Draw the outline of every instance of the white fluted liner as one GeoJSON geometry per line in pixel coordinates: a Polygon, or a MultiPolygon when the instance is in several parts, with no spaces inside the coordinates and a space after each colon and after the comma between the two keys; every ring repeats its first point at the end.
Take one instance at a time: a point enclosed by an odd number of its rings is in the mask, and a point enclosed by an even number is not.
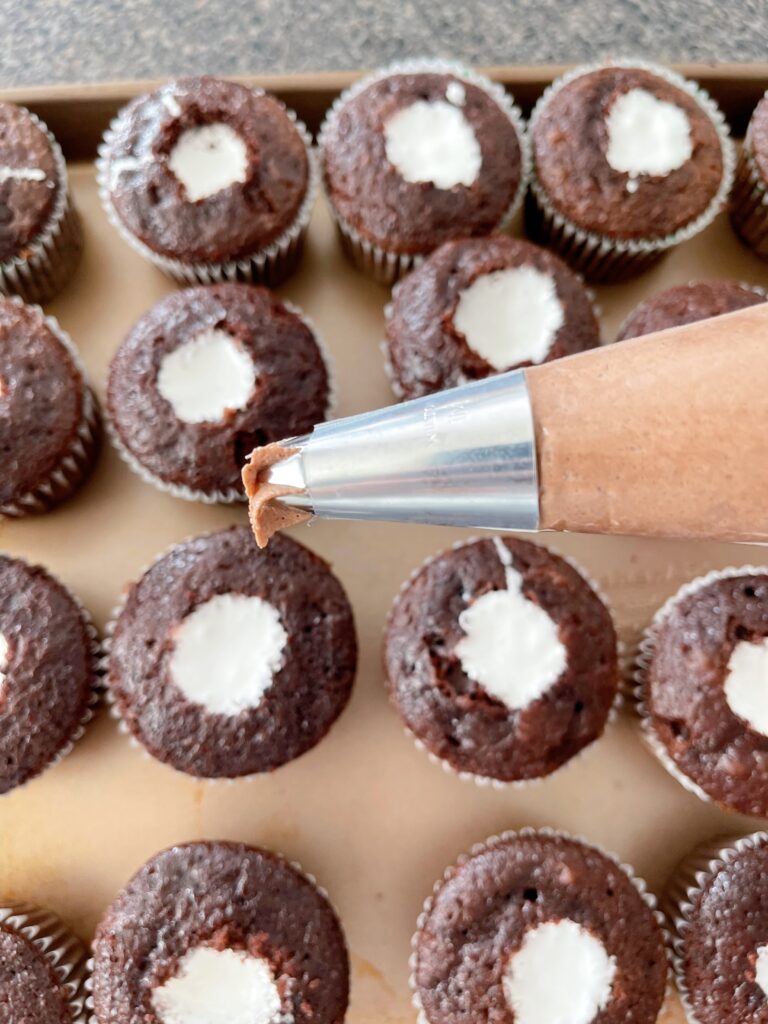
{"type": "Polygon", "coordinates": [[[768,186],[757,165],[751,146],[751,124],[750,124],[736,167],[734,183],[730,198],[730,219],[735,230],[744,242],[761,258],[768,259],[768,186]]]}

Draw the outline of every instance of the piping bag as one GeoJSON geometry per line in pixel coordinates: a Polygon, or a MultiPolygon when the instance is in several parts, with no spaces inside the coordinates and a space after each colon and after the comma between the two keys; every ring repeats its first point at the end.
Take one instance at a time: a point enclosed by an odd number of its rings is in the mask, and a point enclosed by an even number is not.
{"type": "Polygon", "coordinates": [[[737,312],[489,378],[384,409],[321,424],[309,434],[254,450],[243,472],[253,529],[261,547],[276,530],[313,517],[379,520],[526,531],[547,530],[768,542],[768,303],[737,312]]]}

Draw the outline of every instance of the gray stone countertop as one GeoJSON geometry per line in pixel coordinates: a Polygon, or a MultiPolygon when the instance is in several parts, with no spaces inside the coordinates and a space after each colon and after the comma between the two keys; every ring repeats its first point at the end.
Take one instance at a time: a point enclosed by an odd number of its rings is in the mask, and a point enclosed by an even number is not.
{"type": "Polygon", "coordinates": [[[491,64],[580,62],[607,56],[629,55],[669,61],[768,61],[768,0],[499,0],[210,0],[0,0],[0,87],[70,82],[146,78],[205,72],[225,74],[331,70],[375,67],[400,57],[429,55],[452,56],[471,64],[491,64]]]}

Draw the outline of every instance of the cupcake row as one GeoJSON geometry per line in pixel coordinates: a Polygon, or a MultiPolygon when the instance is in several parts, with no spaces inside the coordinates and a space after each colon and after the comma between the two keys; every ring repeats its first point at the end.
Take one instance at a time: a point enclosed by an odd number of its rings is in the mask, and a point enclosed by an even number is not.
{"type": "MultiPolygon", "coordinates": [[[[658,66],[623,61],[577,69],[554,82],[537,103],[527,127],[511,96],[501,86],[472,71],[440,60],[393,66],[364,79],[341,95],[328,113],[314,149],[309,132],[293,112],[265,92],[207,76],[175,80],[125,106],[104,135],[97,164],[101,200],[114,226],[136,251],[179,281],[209,283],[239,279],[276,285],[296,268],[321,179],[346,252],[357,264],[390,285],[441,244],[458,237],[481,236],[510,227],[531,185],[526,214],[528,231],[592,280],[616,280],[643,271],[673,246],[702,230],[723,207],[734,181],[734,152],[722,113],[700,86],[658,66]]],[[[44,124],[23,108],[0,103],[0,187],[9,218],[0,231],[0,289],[39,303],[51,299],[75,270],[81,247],[81,229],[68,192],[66,170],[60,148],[44,124]]],[[[768,99],[757,107],[735,175],[730,210],[735,230],[759,256],[768,256],[768,99]]]]}
{"type": "MultiPolygon", "coordinates": [[[[768,997],[768,833],[759,833],[698,848],[679,865],[667,887],[663,916],[642,880],[631,869],[595,847],[557,831],[525,829],[488,839],[449,867],[424,905],[413,940],[411,988],[420,1024],[453,1024],[458,1020],[515,1020],[516,1024],[654,1024],[661,1019],[668,993],[669,960],[690,1024],[756,1024],[763,1020],[768,997]]],[[[118,894],[97,925],[90,962],[83,946],[54,915],[25,904],[0,907],[0,999],[9,1003],[18,1019],[43,1024],[198,1024],[203,1021],[231,1024],[342,1024],[349,1001],[349,960],[343,928],[324,891],[302,869],[267,850],[236,843],[209,841],[175,846],[152,857],[118,894]]]]}
{"type": "MultiPolygon", "coordinates": [[[[44,570],[8,557],[0,557],[0,684],[13,697],[0,712],[0,793],[25,783],[68,751],[92,715],[103,674],[110,704],[124,731],[151,757],[198,778],[235,778],[274,770],[318,745],[345,708],[352,691],[358,656],[353,611],[342,586],[327,564],[301,544],[282,536],[260,551],[247,527],[233,527],[180,542],[156,560],[126,592],[107,627],[103,661],[89,618],[74,598],[44,570]]],[[[389,696],[409,735],[441,766],[479,784],[528,784],[561,770],[602,735],[619,702],[620,670],[616,630],[605,602],[582,572],[549,549],[514,537],[466,541],[430,559],[402,587],[385,625],[384,660],[389,696]]],[[[768,816],[768,708],[763,687],[768,664],[768,570],[748,567],[717,572],[686,585],[656,615],[639,648],[634,695],[648,743],[668,770],[699,797],[747,814],[768,816]]]]}
{"type": "MultiPolygon", "coordinates": [[[[112,443],[130,467],[146,481],[178,497],[207,502],[243,501],[242,468],[254,448],[308,432],[334,412],[333,363],[314,325],[302,311],[265,288],[245,284],[225,283],[184,289],[165,297],[140,318],[114,354],[108,374],[106,426],[112,443]]],[[[492,374],[581,352],[601,343],[595,306],[579,277],[551,253],[522,240],[493,236],[447,242],[395,287],[386,314],[385,366],[396,395],[411,399],[492,374]]],[[[72,494],[88,475],[98,453],[101,417],[72,343],[53,318],[13,297],[0,299],[0,439],[5,455],[0,491],[0,514],[17,517],[46,511],[72,494]]],[[[721,279],[677,286],[645,299],[623,322],[617,340],[729,312],[767,300],[761,287],[721,279]]]]}

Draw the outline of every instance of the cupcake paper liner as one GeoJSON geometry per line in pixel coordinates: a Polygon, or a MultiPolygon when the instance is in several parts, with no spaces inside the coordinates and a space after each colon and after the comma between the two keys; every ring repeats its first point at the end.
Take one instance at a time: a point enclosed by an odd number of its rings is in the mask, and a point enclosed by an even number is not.
{"type": "MultiPolygon", "coordinates": [[[[71,496],[86,479],[94,465],[101,436],[101,418],[97,401],[88,383],[76,346],[54,318],[45,314],[39,306],[31,306],[41,317],[48,328],[67,350],[83,382],[83,398],[81,412],[81,421],[73,442],[51,474],[34,489],[5,504],[0,506],[0,516],[18,518],[34,514],[43,514],[71,496]]],[[[19,296],[9,296],[10,300],[20,305],[26,305],[19,296]]]]}
{"type": "MultiPolygon", "coordinates": [[[[390,354],[389,344],[386,335],[379,341],[379,349],[382,355],[384,372],[393,393],[398,401],[406,400],[405,392],[396,377],[390,354]]],[[[585,285],[585,290],[598,326],[599,334],[597,348],[607,343],[603,337],[602,319],[603,311],[598,301],[595,291],[585,285]]],[[[385,325],[389,323],[394,311],[393,301],[386,303],[383,310],[385,321],[385,325]]],[[[469,383],[476,378],[468,378],[463,376],[453,387],[469,383]]],[[[509,371],[494,371],[490,376],[509,371]]],[[[574,271],[580,279],[581,275],[574,271]]]]}
{"type": "MultiPolygon", "coordinates": [[[[136,475],[155,488],[176,498],[188,501],[209,504],[223,504],[246,503],[248,499],[242,488],[232,487],[226,490],[205,491],[166,481],[146,468],[129,449],[120,437],[110,414],[106,411],[104,417],[105,429],[110,443],[120,457],[136,475]]],[[[333,418],[337,405],[337,387],[335,362],[325,341],[308,315],[296,305],[281,298],[282,305],[301,320],[311,332],[322,357],[328,376],[328,397],[325,414],[325,422],[333,418]]]]}
{"type": "Polygon", "coordinates": [[[49,911],[24,902],[0,904],[0,923],[19,933],[36,947],[50,963],[61,987],[67,995],[74,1024],[85,1024],[86,981],[88,973],[86,948],[58,917],[49,911]]]}
{"type": "MultiPolygon", "coordinates": [[[[534,836],[549,839],[579,842],[595,850],[612,862],[626,875],[646,905],[651,911],[662,932],[669,962],[670,934],[665,916],[658,908],[658,901],[648,888],[644,880],[637,875],[633,867],[619,860],[615,855],[596,844],[566,831],[547,827],[538,828],[526,827],[516,830],[508,830],[474,845],[445,870],[441,878],[434,883],[431,893],[424,902],[411,942],[409,984],[412,995],[412,1004],[417,1013],[417,1024],[433,1024],[427,1016],[420,998],[416,981],[419,936],[432,910],[435,898],[443,886],[452,876],[454,871],[462,866],[471,858],[487,849],[492,848],[514,838],[534,836]]],[[[664,1002],[660,1010],[659,1019],[672,996],[672,985],[668,962],[667,969],[667,986],[664,1002]]]]}
{"type": "MultiPolygon", "coordinates": [[[[0,799],[24,788],[69,756],[78,742],[82,738],[100,706],[103,689],[101,678],[101,669],[103,661],[103,647],[91,615],[77,596],[46,567],[43,567],[47,576],[64,589],[66,593],[78,610],[83,624],[90,649],[93,670],[89,696],[81,719],[67,741],[51,760],[45,763],[39,770],[24,781],[1,795],[0,799]]],[[[28,565],[32,564],[23,559],[18,559],[28,565]]]]}
{"type": "Polygon", "coordinates": [[[750,144],[750,132],[749,129],[737,163],[733,188],[731,192],[729,212],[731,223],[735,231],[748,247],[760,258],[768,260],[768,190],[755,161],[750,144]]]}
{"type": "MultiPolygon", "coordinates": [[[[389,698],[392,705],[401,722],[405,734],[433,765],[440,767],[445,773],[482,788],[522,790],[544,784],[555,776],[559,776],[593,751],[606,732],[616,721],[625,699],[621,682],[621,669],[625,646],[617,636],[617,654],[620,678],[615,697],[607,717],[601,734],[565,762],[546,775],[517,780],[504,780],[458,769],[445,759],[431,751],[403,720],[399,710],[389,698]]],[[[489,537],[474,536],[456,542],[446,549],[428,557],[402,583],[387,615],[383,629],[383,641],[385,645],[390,622],[401,596],[420,573],[448,551],[455,551],[489,537]]],[[[549,548],[552,553],[557,555],[570,565],[593,590],[605,607],[615,628],[615,619],[611,606],[597,583],[578,563],[568,556],[549,548]]],[[[499,539],[503,539],[504,533],[494,533],[499,539]]]]}
{"type": "MultiPolygon", "coordinates": [[[[86,960],[83,985],[83,1015],[82,1020],[76,1019],[73,1024],[101,1024],[95,1012],[93,997],[93,978],[95,959],[93,954],[86,960]]],[[[301,875],[305,879],[312,884],[319,894],[325,899],[340,925],[342,919],[327,890],[318,881],[314,874],[306,870],[298,861],[268,847],[260,847],[278,858],[301,875]]],[[[291,1013],[281,1014],[274,1024],[294,1024],[291,1013]]],[[[348,957],[349,951],[342,924],[342,936],[348,957]]],[[[287,995],[291,995],[290,985],[294,979],[288,978],[287,995]]]]}
{"type": "Polygon", "coordinates": [[[768,843],[768,832],[760,831],[738,838],[723,838],[711,840],[695,848],[678,866],[668,884],[663,903],[671,931],[669,945],[676,988],[689,1024],[699,1024],[692,1006],[690,993],[685,980],[684,965],[685,938],[690,925],[690,917],[696,896],[715,874],[745,851],[757,848],[768,843]]]}
{"type": "Polygon", "coordinates": [[[642,737],[647,747],[671,776],[688,791],[706,803],[714,803],[730,811],[727,805],[721,803],[707,793],[702,787],[679,768],[656,732],[651,714],[646,703],[645,696],[647,675],[654,653],[657,633],[670,613],[678,603],[707,586],[719,580],[754,574],[768,574],[768,568],[748,565],[712,571],[685,584],[656,612],[649,627],[643,632],[636,655],[632,698],[640,721],[642,737]]]}
{"type": "MultiPolygon", "coordinates": [[[[501,85],[455,62],[438,59],[416,59],[410,61],[396,62],[363,78],[341,93],[328,111],[318,134],[318,144],[321,162],[328,131],[343,106],[373,84],[392,75],[421,73],[450,74],[483,90],[507,116],[517,135],[521,158],[521,180],[512,201],[494,230],[503,231],[509,228],[521,206],[527,189],[530,176],[531,158],[529,140],[522,114],[510,95],[501,85]]],[[[337,211],[323,182],[328,205],[339,233],[342,247],[352,263],[379,283],[390,286],[424,260],[425,254],[404,253],[388,250],[365,238],[337,211]]]]}
{"type": "MultiPolygon", "coordinates": [[[[121,219],[111,200],[109,173],[109,152],[126,108],[119,112],[106,131],[97,151],[96,168],[97,183],[102,206],[110,222],[133,250],[178,282],[185,284],[209,284],[238,281],[264,284],[273,287],[283,282],[296,270],[302,254],[306,232],[314,206],[319,186],[319,161],[309,132],[304,124],[291,109],[282,107],[298,131],[306,148],[309,168],[306,193],[292,223],[272,242],[247,257],[219,262],[190,262],[165,256],[156,252],[134,235],[121,219]]],[[[253,88],[255,95],[265,95],[265,90],[253,88]]]]}
{"type": "Polygon", "coordinates": [[[583,65],[565,74],[550,85],[537,102],[529,121],[529,133],[532,148],[536,125],[547,104],[560,89],[586,74],[606,68],[637,68],[658,76],[691,96],[708,116],[720,139],[723,164],[723,172],[719,188],[707,207],[700,215],[673,233],[659,238],[637,239],[619,239],[582,229],[555,208],[537,178],[534,158],[531,185],[531,199],[527,211],[527,221],[533,236],[554,250],[592,282],[613,283],[638,275],[655,263],[669,250],[704,230],[724,206],[733,182],[735,159],[734,149],[724,116],[710,96],[697,84],[665,68],[646,61],[628,59],[583,65]]]}
{"type": "Polygon", "coordinates": [[[33,122],[47,137],[53,156],[59,181],[58,193],[48,221],[33,242],[25,248],[25,253],[0,263],[0,292],[9,295],[17,295],[31,303],[45,304],[58,294],[69,280],[78,265],[83,243],[81,221],[70,197],[66,164],[60,146],[46,125],[36,115],[26,111],[33,122]]]}

